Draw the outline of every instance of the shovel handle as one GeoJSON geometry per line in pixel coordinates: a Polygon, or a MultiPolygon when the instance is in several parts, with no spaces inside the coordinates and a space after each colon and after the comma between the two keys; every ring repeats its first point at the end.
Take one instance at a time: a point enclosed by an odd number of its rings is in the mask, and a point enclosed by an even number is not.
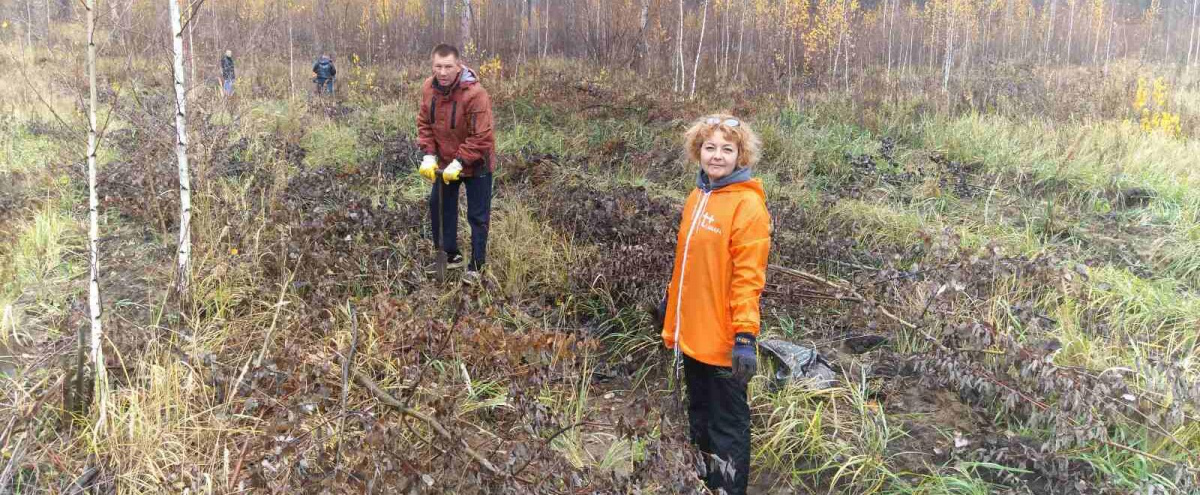
{"type": "Polygon", "coordinates": [[[435,171],[435,176],[434,183],[437,188],[436,223],[435,247],[437,251],[436,266],[437,276],[439,283],[444,283],[446,270],[447,258],[446,252],[443,248],[444,230],[445,228],[443,220],[443,198],[444,190],[442,182],[443,171],[439,169],[435,171]]]}

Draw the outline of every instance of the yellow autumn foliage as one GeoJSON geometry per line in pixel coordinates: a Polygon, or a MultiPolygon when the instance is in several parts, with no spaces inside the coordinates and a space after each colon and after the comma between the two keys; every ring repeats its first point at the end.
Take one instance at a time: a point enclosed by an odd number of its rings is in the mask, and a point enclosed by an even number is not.
{"type": "Polygon", "coordinates": [[[1133,111],[1137,115],[1140,128],[1145,132],[1162,132],[1175,137],[1182,135],[1180,115],[1169,108],[1170,100],[1170,88],[1164,78],[1160,77],[1150,80],[1144,77],[1139,77],[1132,105],[1133,111]]]}

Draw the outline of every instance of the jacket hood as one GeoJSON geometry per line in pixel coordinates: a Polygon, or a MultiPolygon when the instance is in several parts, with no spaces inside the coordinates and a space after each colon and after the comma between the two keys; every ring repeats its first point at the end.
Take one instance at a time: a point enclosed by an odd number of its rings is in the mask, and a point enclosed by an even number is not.
{"type": "Polygon", "coordinates": [[[474,71],[468,67],[464,65],[458,79],[460,85],[467,86],[478,82],[478,77],[474,71]]]}
{"type": "Polygon", "coordinates": [[[318,59],[318,63],[323,64],[327,64],[332,63],[331,59],[327,56],[321,56],[319,60],[318,59]]]}
{"type": "Polygon", "coordinates": [[[714,181],[710,180],[706,172],[702,168],[698,173],[696,185],[701,191],[707,192],[711,192],[737,185],[738,186],[730,189],[743,189],[748,188],[755,191],[759,195],[765,198],[765,193],[759,181],[753,180],[750,168],[738,167],[728,175],[714,181]]]}
{"type": "Polygon", "coordinates": [[[438,90],[443,92],[447,92],[458,87],[466,87],[478,83],[479,79],[475,72],[471,69],[464,65],[459,75],[449,87],[444,87],[438,82],[436,77],[431,78],[433,87],[438,90]]]}

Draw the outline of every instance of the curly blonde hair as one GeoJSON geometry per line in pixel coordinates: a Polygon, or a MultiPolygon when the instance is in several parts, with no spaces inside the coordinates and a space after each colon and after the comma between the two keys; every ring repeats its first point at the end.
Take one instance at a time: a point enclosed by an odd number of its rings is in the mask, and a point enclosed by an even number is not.
{"type": "Polygon", "coordinates": [[[717,113],[702,117],[693,124],[685,133],[685,148],[690,159],[694,162],[700,162],[700,151],[703,143],[718,131],[738,147],[737,165],[741,167],[753,167],[758,161],[761,154],[761,141],[757,134],[753,131],[747,122],[726,113],[717,113]],[[738,121],[738,125],[732,126],[725,123],[730,119],[738,121]],[[707,123],[714,119],[719,120],[716,124],[707,123]]]}

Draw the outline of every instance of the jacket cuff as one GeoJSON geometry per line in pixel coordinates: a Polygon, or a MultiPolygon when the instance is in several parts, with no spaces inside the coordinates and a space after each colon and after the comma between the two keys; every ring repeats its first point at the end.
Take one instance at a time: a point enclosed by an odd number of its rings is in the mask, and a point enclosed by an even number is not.
{"type": "Polygon", "coordinates": [[[748,332],[740,332],[735,335],[734,340],[735,346],[751,346],[755,345],[756,341],[755,335],[748,332]]]}
{"type": "Polygon", "coordinates": [[[760,331],[760,324],[757,322],[745,321],[735,321],[731,324],[734,335],[744,333],[755,336],[759,335],[760,331]]]}

